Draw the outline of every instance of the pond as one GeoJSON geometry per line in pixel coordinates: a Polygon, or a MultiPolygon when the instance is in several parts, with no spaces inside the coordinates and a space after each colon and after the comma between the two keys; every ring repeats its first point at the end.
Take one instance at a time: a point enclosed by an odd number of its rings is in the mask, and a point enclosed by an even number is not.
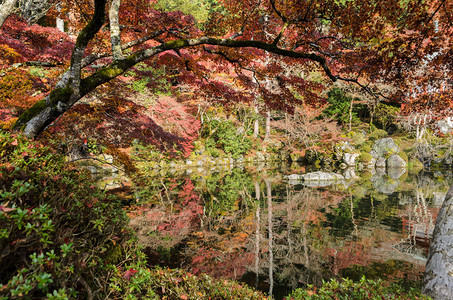
{"type": "Polygon", "coordinates": [[[277,299],[283,299],[291,290],[310,284],[320,286],[325,279],[347,277],[357,280],[362,277],[402,283],[407,286],[419,286],[426,261],[430,238],[438,212],[448,189],[453,180],[451,170],[423,171],[417,173],[401,172],[397,174],[344,171],[345,180],[331,184],[323,182],[307,183],[286,179],[288,174],[300,174],[310,172],[309,167],[283,165],[277,168],[268,168],[262,165],[232,167],[210,171],[191,168],[179,174],[148,177],[146,187],[136,193],[137,203],[129,208],[132,227],[136,230],[148,256],[150,264],[184,269],[194,274],[208,274],[216,278],[234,279],[272,295],[277,299]]]}

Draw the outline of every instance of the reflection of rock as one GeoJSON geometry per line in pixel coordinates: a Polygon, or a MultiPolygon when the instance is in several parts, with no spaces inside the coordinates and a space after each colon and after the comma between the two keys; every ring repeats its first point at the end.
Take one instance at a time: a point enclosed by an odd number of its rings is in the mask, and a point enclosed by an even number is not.
{"type": "Polygon", "coordinates": [[[386,176],[375,176],[370,180],[372,180],[374,188],[378,191],[385,194],[390,194],[394,193],[396,189],[399,185],[399,181],[398,180],[394,180],[386,176]]]}
{"type": "Polygon", "coordinates": [[[328,172],[316,171],[318,172],[314,172],[301,175],[303,180],[306,181],[329,181],[333,182],[345,180],[343,176],[332,172],[328,172]]]}
{"type": "Polygon", "coordinates": [[[378,140],[373,144],[371,153],[375,158],[382,157],[387,157],[391,155],[395,154],[399,152],[399,148],[396,144],[392,138],[384,138],[379,140],[378,140]]]}
{"type": "Polygon", "coordinates": [[[347,180],[356,180],[360,178],[360,177],[356,175],[355,170],[354,168],[347,168],[343,173],[344,178],[347,180]]]}
{"type": "Polygon", "coordinates": [[[394,168],[389,168],[387,171],[388,177],[394,180],[398,180],[406,171],[406,169],[404,168],[398,168],[392,167],[394,168]]]}
{"type": "Polygon", "coordinates": [[[327,186],[338,183],[343,183],[345,178],[342,175],[331,172],[326,172],[319,171],[305,174],[293,174],[283,177],[288,180],[288,183],[292,185],[299,184],[302,182],[307,186],[318,187],[322,187],[327,186]]]}
{"type": "Polygon", "coordinates": [[[385,168],[386,166],[386,162],[385,158],[381,157],[378,157],[376,161],[375,167],[378,168],[385,168]]]}
{"type": "Polygon", "coordinates": [[[356,161],[357,157],[359,157],[360,154],[356,153],[344,153],[343,158],[344,163],[348,165],[349,166],[355,166],[356,161]]]}
{"type": "Polygon", "coordinates": [[[387,160],[387,168],[405,168],[407,165],[407,163],[397,154],[392,154],[387,160]]]}

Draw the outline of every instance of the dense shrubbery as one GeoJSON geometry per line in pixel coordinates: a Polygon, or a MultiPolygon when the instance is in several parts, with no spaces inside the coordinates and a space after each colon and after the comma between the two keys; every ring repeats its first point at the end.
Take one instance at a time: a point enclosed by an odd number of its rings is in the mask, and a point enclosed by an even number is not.
{"type": "Polygon", "coordinates": [[[127,235],[126,225],[127,219],[117,200],[107,197],[91,182],[89,173],[77,171],[65,163],[62,157],[53,154],[51,150],[36,143],[30,141],[19,135],[12,135],[0,132],[0,221],[0,268],[2,289],[0,295],[13,298],[53,296],[57,298],[74,297],[85,297],[98,292],[102,293],[108,282],[105,269],[107,265],[115,262],[112,253],[121,252],[121,246],[127,235]]]}
{"type": "Polygon", "coordinates": [[[245,132],[241,134],[239,133],[237,127],[230,121],[214,119],[207,121],[203,124],[202,137],[206,139],[206,147],[210,154],[215,157],[219,155],[218,149],[220,149],[234,158],[238,158],[240,155],[244,155],[252,146],[251,140],[247,137],[245,132]]]}
{"type": "Polygon", "coordinates": [[[354,123],[359,122],[360,120],[357,113],[358,109],[357,105],[353,107],[350,117],[350,107],[351,103],[354,99],[345,95],[343,91],[339,88],[334,88],[328,92],[327,95],[328,96],[327,100],[329,104],[323,111],[323,115],[325,116],[334,118],[340,124],[345,124],[349,123],[351,116],[351,122],[354,123]]]}
{"type": "Polygon", "coordinates": [[[411,289],[407,290],[402,289],[400,285],[394,284],[387,286],[380,280],[375,281],[362,278],[358,283],[348,279],[344,279],[340,282],[335,280],[327,281],[318,291],[315,287],[311,286],[306,290],[298,289],[292,292],[286,299],[299,300],[299,299],[310,300],[321,300],[336,299],[340,300],[345,299],[351,300],[372,299],[431,299],[417,291],[411,289]]]}

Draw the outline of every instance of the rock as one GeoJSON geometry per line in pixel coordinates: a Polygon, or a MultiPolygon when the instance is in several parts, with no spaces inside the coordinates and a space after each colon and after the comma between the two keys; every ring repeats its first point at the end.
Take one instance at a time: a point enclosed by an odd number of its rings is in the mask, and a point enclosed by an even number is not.
{"type": "Polygon", "coordinates": [[[344,163],[348,165],[349,166],[355,166],[356,162],[356,159],[361,155],[358,153],[344,153],[343,158],[344,163]]]}
{"type": "Polygon", "coordinates": [[[296,174],[293,174],[282,177],[287,180],[288,180],[288,184],[291,185],[296,185],[301,184],[303,178],[302,175],[296,174]]]}
{"type": "Polygon", "coordinates": [[[303,180],[303,175],[297,174],[289,174],[291,175],[286,175],[285,174],[284,179],[291,180],[303,180]]]}
{"type": "Polygon", "coordinates": [[[106,163],[113,164],[114,162],[113,156],[112,155],[104,154],[103,155],[103,159],[106,163]]]}
{"type": "Polygon", "coordinates": [[[375,168],[375,174],[378,176],[385,176],[386,174],[385,168],[375,168]]]}
{"type": "Polygon", "coordinates": [[[432,205],[435,207],[441,207],[445,199],[446,195],[446,193],[438,192],[433,192],[433,196],[432,205]]]}
{"type": "Polygon", "coordinates": [[[377,160],[376,158],[372,157],[372,158],[368,164],[366,165],[370,168],[374,168],[376,164],[377,160]]]}
{"type": "Polygon", "coordinates": [[[386,161],[386,165],[388,169],[391,168],[406,168],[407,164],[398,154],[392,154],[386,161]]]}
{"type": "Polygon", "coordinates": [[[348,141],[343,141],[339,143],[338,143],[336,147],[339,150],[343,152],[353,152],[354,150],[354,149],[350,144],[348,141]]]}
{"type": "Polygon", "coordinates": [[[376,141],[375,142],[372,147],[372,152],[369,154],[374,155],[372,156],[376,158],[383,157],[388,157],[394,154],[399,153],[399,148],[396,144],[392,138],[384,138],[376,141]]]}
{"type": "Polygon", "coordinates": [[[436,124],[440,132],[444,134],[447,134],[453,131],[453,117],[447,117],[447,118],[437,121],[437,124],[436,124]]]}

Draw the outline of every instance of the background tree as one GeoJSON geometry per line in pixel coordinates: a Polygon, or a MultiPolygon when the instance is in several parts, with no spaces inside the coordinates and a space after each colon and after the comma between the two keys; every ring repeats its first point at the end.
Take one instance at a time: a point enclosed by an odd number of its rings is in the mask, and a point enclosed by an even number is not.
{"type": "Polygon", "coordinates": [[[77,7],[70,2],[62,4],[62,9],[89,21],[81,30],[74,47],[69,69],[46,97],[28,110],[19,119],[15,128],[21,128],[30,137],[36,136],[83,97],[101,85],[117,77],[140,62],[165,64],[175,66],[180,80],[199,86],[197,93],[221,100],[225,104],[232,101],[252,102],[257,93],[263,94],[262,100],[268,108],[292,112],[296,104],[304,103],[313,105],[322,100],[311,82],[306,80],[306,72],[321,71],[328,80],[354,82],[370,93],[380,94],[372,83],[378,80],[393,82],[398,88],[396,93],[382,95],[395,101],[407,102],[408,111],[418,106],[408,102],[409,87],[417,83],[420,88],[442,84],[442,101],[434,102],[436,95],[427,96],[442,115],[451,111],[451,84],[446,79],[451,72],[451,49],[449,45],[451,33],[449,12],[452,4],[448,1],[421,1],[417,2],[388,0],[377,3],[373,1],[315,1],[295,4],[276,0],[236,2],[220,1],[221,10],[212,9],[202,28],[198,27],[194,18],[179,11],[161,11],[155,4],[144,1],[123,1],[118,9],[121,30],[122,50],[128,54],[121,59],[112,59],[110,40],[103,28],[107,1],[96,0],[93,13],[90,1],[81,1],[77,7]],[[211,77],[213,73],[232,69],[238,86],[235,90],[211,77]],[[434,64],[444,64],[442,72],[434,72],[434,64]],[[277,83],[269,86],[263,83],[271,77],[277,83]],[[290,65],[296,67],[297,72],[287,71],[290,65]],[[294,97],[294,90],[299,93],[301,97],[294,97]]]}
{"type": "Polygon", "coordinates": [[[0,28],[1,28],[3,24],[9,16],[10,15],[14,12],[17,0],[5,0],[0,3],[0,28]]]}

